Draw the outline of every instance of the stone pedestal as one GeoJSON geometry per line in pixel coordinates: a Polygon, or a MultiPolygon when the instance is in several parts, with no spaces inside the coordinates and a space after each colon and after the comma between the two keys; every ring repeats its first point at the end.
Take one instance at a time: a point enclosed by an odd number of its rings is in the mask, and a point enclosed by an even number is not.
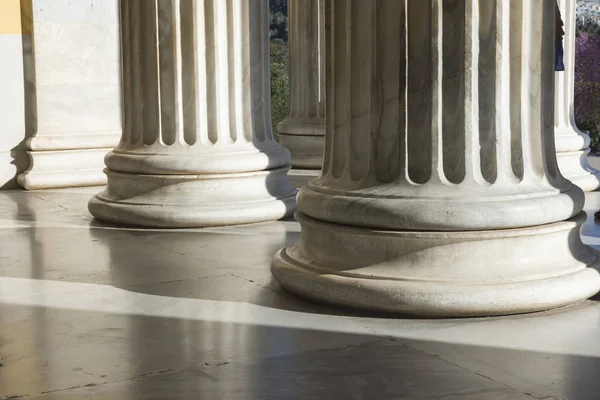
{"type": "Polygon", "coordinates": [[[588,135],[578,129],[575,122],[574,113],[574,85],[575,59],[576,15],[576,0],[557,0],[563,18],[565,34],[563,42],[564,46],[564,57],[565,71],[555,73],[555,135],[557,156],[559,168],[563,175],[585,191],[596,190],[600,185],[600,172],[589,165],[588,158],[590,140],[588,135]]]}
{"type": "Polygon", "coordinates": [[[288,6],[289,40],[290,90],[290,115],[277,125],[280,143],[291,151],[291,163],[294,168],[313,169],[320,169],[322,165],[325,139],[325,107],[324,52],[324,0],[289,0],[288,6]]]}
{"type": "Polygon", "coordinates": [[[251,223],[278,219],[292,212],[295,206],[295,190],[288,184],[286,174],[289,168],[289,152],[274,140],[270,123],[268,13],[268,0],[235,1],[209,0],[203,2],[143,0],[121,2],[124,99],[124,127],[120,145],[106,157],[108,185],[105,191],[93,198],[89,205],[90,212],[98,219],[109,222],[158,227],[195,227],[251,223]]]}
{"type": "Polygon", "coordinates": [[[106,183],[106,178],[102,171],[104,166],[103,157],[118,144],[121,131],[121,106],[119,56],[118,2],[111,0],[99,0],[92,2],[58,2],[54,0],[21,1],[24,26],[28,32],[23,37],[23,51],[25,78],[26,146],[30,161],[29,168],[16,178],[20,186],[26,189],[44,189],[62,187],[102,185],[106,183]]]}
{"type": "Polygon", "coordinates": [[[301,240],[277,253],[272,274],[289,291],[319,301],[367,309],[430,316],[483,316],[528,312],[558,307],[586,299],[600,290],[600,274],[590,267],[597,255],[580,241],[579,227],[583,219],[584,192],[559,174],[555,153],[553,130],[553,89],[554,3],[546,0],[464,0],[460,1],[328,0],[326,15],[327,70],[327,132],[324,164],[321,176],[300,190],[297,216],[302,226],[301,240]]]}

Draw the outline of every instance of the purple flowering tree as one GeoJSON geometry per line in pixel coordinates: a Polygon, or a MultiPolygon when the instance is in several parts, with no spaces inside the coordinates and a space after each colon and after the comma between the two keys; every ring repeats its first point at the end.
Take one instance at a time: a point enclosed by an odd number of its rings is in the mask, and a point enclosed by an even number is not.
{"type": "Polygon", "coordinates": [[[575,93],[575,118],[578,127],[583,130],[589,131],[592,142],[592,147],[600,147],[600,35],[587,32],[580,31],[576,39],[575,93]]]}

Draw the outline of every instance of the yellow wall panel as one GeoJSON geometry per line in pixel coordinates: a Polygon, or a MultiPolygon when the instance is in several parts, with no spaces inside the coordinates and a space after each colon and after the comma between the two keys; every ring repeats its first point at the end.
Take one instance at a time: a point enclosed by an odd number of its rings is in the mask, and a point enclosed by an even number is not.
{"type": "Polygon", "coordinates": [[[21,0],[0,0],[0,34],[21,34],[22,30],[21,25],[21,0]]]}

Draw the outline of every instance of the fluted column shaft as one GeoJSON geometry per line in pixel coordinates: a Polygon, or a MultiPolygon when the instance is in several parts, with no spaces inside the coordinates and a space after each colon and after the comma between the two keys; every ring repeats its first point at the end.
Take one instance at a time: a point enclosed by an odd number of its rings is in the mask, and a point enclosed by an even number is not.
{"type": "Polygon", "coordinates": [[[118,171],[159,173],[163,172],[202,173],[247,171],[286,166],[289,156],[275,141],[270,126],[269,68],[268,33],[268,6],[265,0],[235,1],[150,0],[121,2],[123,56],[124,104],[124,133],[120,144],[107,161],[107,167],[118,171]],[[129,154],[144,157],[155,155],[131,167],[129,162],[120,161],[129,154]],[[240,152],[253,153],[240,156],[240,152]]]}
{"type": "Polygon", "coordinates": [[[271,268],[276,279],[289,291],[319,301],[361,308],[434,316],[481,316],[535,311],[561,306],[590,297],[600,290],[600,274],[590,267],[597,256],[581,242],[578,229],[583,220],[583,192],[558,173],[553,132],[554,26],[554,2],[545,0],[326,0],[327,107],[326,148],[321,176],[304,187],[299,194],[297,218],[303,227],[300,241],[279,251],[271,268]]]}
{"type": "Polygon", "coordinates": [[[107,190],[90,202],[90,209],[97,218],[115,221],[114,204],[122,213],[125,202],[133,203],[124,222],[163,226],[201,226],[253,222],[278,218],[289,212],[293,202],[294,192],[287,184],[285,175],[289,165],[289,152],[275,141],[270,124],[268,14],[268,0],[135,0],[121,2],[124,126],[122,138],[117,148],[106,157],[107,173],[109,180],[107,190]]]}
{"type": "Polygon", "coordinates": [[[554,126],[557,156],[559,168],[563,175],[585,191],[591,191],[597,189],[600,185],[600,172],[590,166],[587,158],[590,141],[589,136],[577,128],[574,115],[574,77],[576,60],[575,55],[576,23],[576,0],[558,0],[558,4],[564,24],[565,35],[563,39],[565,71],[557,72],[555,78],[555,122],[554,126]]]}
{"type": "Polygon", "coordinates": [[[325,65],[324,44],[324,8],[325,0],[289,0],[288,4],[290,85],[290,115],[278,124],[278,128],[280,143],[288,148],[291,153],[292,166],[296,168],[320,169],[322,164],[325,129],[325,88],[324,69],[325,65]]]}
{"type": "Polygon", "coordinates": [[[348,1],[331,3],[328,47],[327,94],[328,133],[322,176],[300,192],[299,210],[315,218],[352,225],[405,229],[463,230],[507,228],[555,222],[576,215],[583,208],[583,194],[558,173],[552,132],[553,66],[554,26],[546,20],[553,17],[553,10],[542,1],[433,1],[397,2],[348,1]],[[428,198],[427,202],[417,206],[413,200],[419,197],[428,198]]]}

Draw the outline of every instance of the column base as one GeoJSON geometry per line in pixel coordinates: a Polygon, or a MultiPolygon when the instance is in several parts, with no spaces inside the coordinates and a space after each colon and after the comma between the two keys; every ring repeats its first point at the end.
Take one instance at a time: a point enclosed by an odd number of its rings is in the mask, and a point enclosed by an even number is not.
{"type": "Polygon", "coordinates": [[[291,185],[296,188],[299,189],[306,185],[311,181],[318,178],[320,175],[320,170],[308,169],[291,169],[288,173],[288,180],[291,185]]]}
{"type": "Polygon", "coordinates": [[[572,126],[569,125],[555,128],[555,147],[557,153],[569,152],[589,149],[590,143],[590,137],[585,133],[580,131],[572,126]]]}
{"type": "Polygon", "coordinates": [[[600,290],[600,273],[595,269],[596,253],[580,241],[579,229],[585,218],[585,212],[570,220],[536,227],[493,231],[439,232],[385,231],[332,224],[313,219],[298,212],[296,216],[302,226],[302,236],[299,242],[283,249],[276,255],[272,267],[273,276],[288,291],[315,301],[365,310],[399,313],[428,317],[467,317],[505,315],[541,311],[568,305],[590,298],[600,290]]]}
{"type": "Polygon", "coordinates": [[[35,190],[72,187],[97,186],[106,184],[106,177],[103,172],[105,155],[112,149],[109,148],[94,149],[63,150],[49,151],[27,151],[30,161],[29,168],[18,175],[17,180],[18,185],[27,190],[35,190]]]}
{"type": "Polygon", "coordinates": [[[301,118],[286,118],[278,124],[277,128],[279,139],[279,143],[290,150],[292,167],[296,169],[321,169],[322,167],[325,144],[325,121],[321,119],[301,118]]]}
{"type": "Polygon", "coordinates": [[[564,177],[568,179],[583,190],[587,192],[597,190],[600,186],[600,172],[589,165],[587,157],[589,150],[579,150],[581,151],[557,152],[557,159],[559,168],[564,177]]]}
{"type": "Polygon", "coordinates": [[[486,187],[473,185],[447,185],[434,182],[422,191],[431,195],[416,199],[414,187],[396,184],[373,186],[356,191],[332,189],[327,185],[327,180],[320,177],[310,182],[300,190],[298,197],[299,201],[299,211],[313,218],[342,225],[367,227],[377,229],[420,231],[472,231],[510,229],[516,227],[536,226],[566,220],[578,214],[584,207],[585,197],[582,190],[560,176],[560,188],[553,187],[550,183],[543,181],[521,183],[519,189],[513,184],[504,185],[497,184],[486,187]]]}
{"type": "Polygon", "coordinates": [[[296,204],[296,190],[287,183],[287,167],[271,170],[242,173],[198,175],[143,175],[123,173],[107,170],[108,182],[106,189],[91,200],[88,206],[90,213],[98,220],[110,223],[158,228],[187,228],[221,226],[255,223],[276,220],[292,214],[296,204]]]}
{"type": "Polygon", "coordinates": [[[325,136],[308,136],[279,134],[279,143],[290,150],[291,156],[291,166],[295,169],[315,169],[320,170],[322,167],[325,142],[325,136]]]}

